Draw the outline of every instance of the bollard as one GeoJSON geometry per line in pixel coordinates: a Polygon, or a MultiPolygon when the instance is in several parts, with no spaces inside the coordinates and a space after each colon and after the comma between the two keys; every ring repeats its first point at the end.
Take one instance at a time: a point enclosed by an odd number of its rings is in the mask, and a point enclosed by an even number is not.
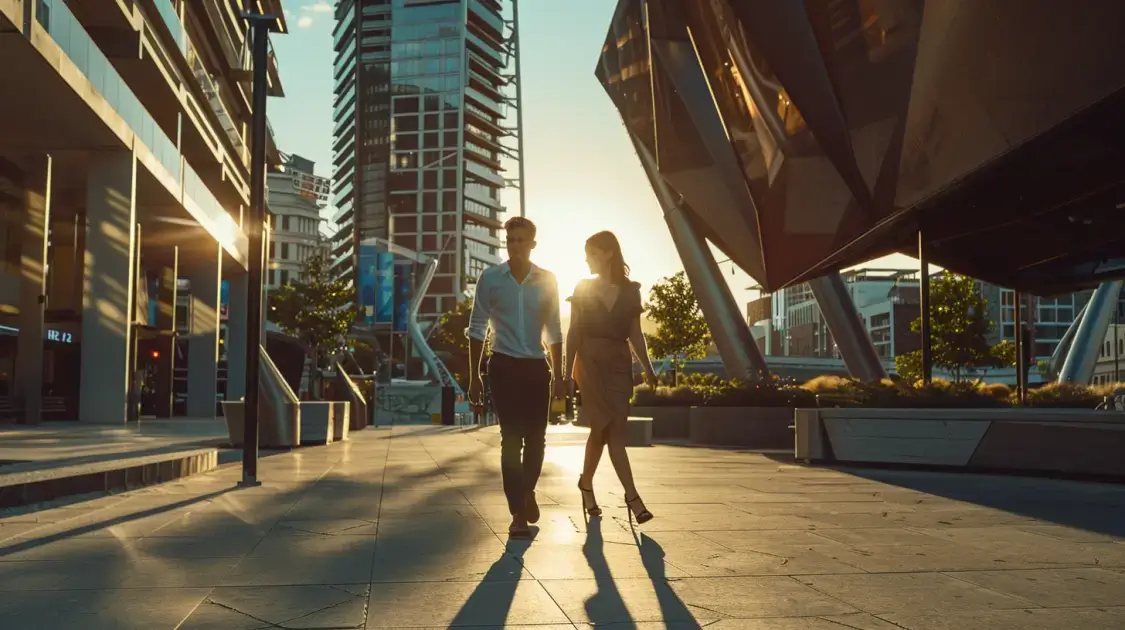
{"type": "Polygon", "coordinates": [[[451,426],[455,424],[455,393],[453,387],[446,386],[442,387],[441,406],[441,424],[447,426],[451,426]]]}

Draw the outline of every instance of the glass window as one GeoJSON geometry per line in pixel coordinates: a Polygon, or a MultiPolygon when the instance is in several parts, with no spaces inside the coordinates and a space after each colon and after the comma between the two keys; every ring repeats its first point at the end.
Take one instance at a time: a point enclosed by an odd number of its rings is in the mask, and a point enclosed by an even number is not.
{"type": "MultiPolygon", "coordinates": [[[[440,187],[438,180],[439,171],[431,170],[423,172],[423,189],[435,189],[440,187]]],[[[434,205],[436,206],[436,201],[434,205]]]]}
{"type": "Polygon", "coordinates": [[[281,243],[281,260],[289,260],[289,243],[281,243]]]}
{"type": "Polygon", "coordinates": [[[419,141],[418,134],[414,133],[407,134],[397,134],[391,138],[395,149],[400,150],[417,150],[419,147],[419,141]]]}
{"type": "Polygon", "coordinates": [[[397,171],[392,173],[391,172],[390,183],[392,190],[400,191],[415,190],[418,186],[418,175],[417,171],[397,171]]]}
{"type": "Polygon", "coordinates": [[[438,194],[434,192],[424,192],[422,196],[422,212],[432,213],[438,211],[438,194]]]}

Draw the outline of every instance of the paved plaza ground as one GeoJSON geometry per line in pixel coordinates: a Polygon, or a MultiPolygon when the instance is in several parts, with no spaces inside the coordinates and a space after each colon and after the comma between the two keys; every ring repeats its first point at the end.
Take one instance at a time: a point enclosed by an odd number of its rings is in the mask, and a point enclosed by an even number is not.
{"type": "Polygon", "coordinates": [[[507,541],[508,517],[498,475],[499,437],[495,430],[424,427],[360,431],[349,442],[263,458],[260,489],[231,489],[241,474],[237,465],[170,484],[40,510],[0,513],[0,629],[199,629],[445,627],[451,626],[573,628],[594,624],[612,627],[801,630],[1125,628],[1125,486],[923,472],[840,470],[801,467],[782,455],[668,446],[631,449],[641,489],[656,519],[639,528],[631,527],[608,458],[595,483],[606,516],[586,523],[575,486],[584,435],[574,428],[552,429],[540,492],[544,515],[533,541],[507,541]]]}

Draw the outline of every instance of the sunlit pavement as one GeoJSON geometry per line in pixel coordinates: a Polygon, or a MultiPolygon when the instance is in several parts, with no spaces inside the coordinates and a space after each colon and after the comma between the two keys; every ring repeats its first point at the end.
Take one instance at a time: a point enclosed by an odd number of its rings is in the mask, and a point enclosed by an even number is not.
{"type": "Polygon", "coordinates": [[[507,542],[508,517],[498,475],[498,435],[494,429],[466,430],[424,427],[358,432],[350,442],[266,458],[260,466],[264,487],[237,491],[238,466],[171,484],[34,512],[0,514],[0,628],[221,629],[506,626],[569,628],[586,626],[768,629],[1125,628],[1125,487],[1074,482],[913,472],[808,470],[780,456],[669,446],[630,450],[642,492],[656,519],[637,529],[630,526],[610,463],[605,459],[595,485],[606,515],[586,524],[575,487],[584,435],[574,428],[552,428],[539,494],[544,514],[533,542],[507,542]]]}

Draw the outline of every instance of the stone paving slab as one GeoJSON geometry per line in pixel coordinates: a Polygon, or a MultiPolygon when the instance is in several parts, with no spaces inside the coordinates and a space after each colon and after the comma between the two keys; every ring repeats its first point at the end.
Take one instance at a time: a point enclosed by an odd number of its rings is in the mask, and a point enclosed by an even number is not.
{"type": "Polygon", "coordinates": [[[132,492],[0,513],[0,628],[254,630],[269,628],[706,628],[750,630],[1123,628],[1125,620],[1125,486],[1036,479],[905,471],[805,468],[775,454],[663,446],[630,450],[639,485],[657,519],[639,528],[630,522],[608,457],[594,482],[605,516],[586,520],[575,488],[585,434],[570,427],[552,428],[544,473],[537,490],[544,514],[532,541],[507,541],[508,516],[500,487],[497,431],[426,427],[358,431],[350,442],[294,451],[261,460],[259,489],[235,489],[241,471],[235,466],[132,492]]]}

